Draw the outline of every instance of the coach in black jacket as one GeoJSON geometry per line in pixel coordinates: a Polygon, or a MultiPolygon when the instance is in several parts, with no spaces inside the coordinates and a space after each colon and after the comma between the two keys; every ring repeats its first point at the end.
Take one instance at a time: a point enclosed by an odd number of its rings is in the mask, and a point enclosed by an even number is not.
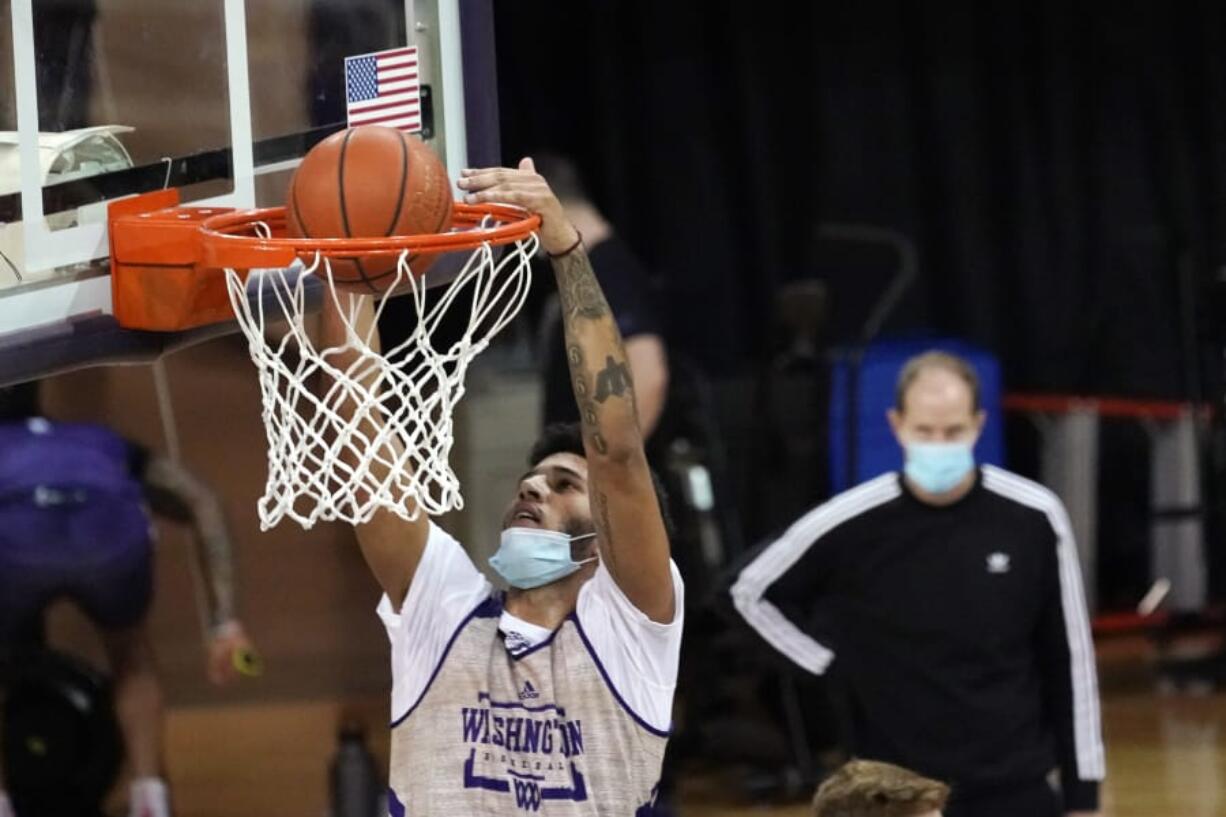
{"type": "Polygon", "coordinates": [[[950,782],[954,790],[946,817],[1040,817],[1096,814],[1104,765],[1095,664],[1075,547],[1064,507],[1047,488],[992,466],[975,467],[972,450],[984,421],[975,371],[961,358],[930,352],[905,364],[889,423],[906,453],[904,471],[881,476],[838,496],[809,512],[744,568],[731,589],[734,606],[763,638],[798,665],[818,675],[832,667],[849,694],[852,750],[859,757],[895,763],[950,782]],[[1053,791],[1046,778],[1058,766],[1061,792],[1053,791]]]}

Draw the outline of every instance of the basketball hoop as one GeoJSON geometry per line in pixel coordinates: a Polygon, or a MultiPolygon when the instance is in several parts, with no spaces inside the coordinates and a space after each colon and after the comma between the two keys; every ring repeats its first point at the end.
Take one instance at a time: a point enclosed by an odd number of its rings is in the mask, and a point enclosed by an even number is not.
{"type": "MultiPolygon", "coordinates": [[[[196,213],[197,268],[224,271],[225,288],[259,374],[270,471],[258,509],[262,529],[270,529],[287,516],[307,528],[319,521],[367,522],[381,509],[411,521],[422,511],[432,516],[463,508],[463,498],[449,458],[453,442],[453,413],[464,392],[468,365],[519,312],[530,291],[532,258],[538,246],[539,217],[510,206],[454,204],[451,233],[352,239],[290,238],[285,235],[285,208],[196,213]],[[355,320],[366,296],[336,288],[332,276],[332,261],[368,257],[396,258],[394,283],[386,289],[412,301],[418,322],[408,339],[381,353],[373,349],[378,318],[388,299],[376,303],[376,322],[362,335],[355,320]],[[340,315],[348,336],[341,347],[318,348],[305,326],[308,280],[322,280],[323,296],[340,315]],[[436,348],[435,339],[443,318],[467,289],[472,297],[464,335],[444,348],[436,348]],[[433,271],[419,277],[412,269],[411,258],[436,257],[444,253],[458,254],[459,270],[451,280],[433,271]],[[426,299],[427,289],[446,285],[439,297],[426,299]],[[275,340],[266,331],[275,324],[280,332],[275,340]],[[342,368],[336,361],[341,356],[354,358],[342,368]]],[[[153,239],[153,227],[146,222],[134,228],[121,224],[120,235],[153,239]]],[[[173,209],[161,221],[173,221],[173,209]]]]}
{"type": "Polygon", "coordinates": [[[367,522],[382,508],[410,520],[422,511],[433,516],[464,507],[459,483],[449,462],[453,441],[453,413],[464,392],[468,365],[517,314],[529,294],[539,219],[512,207],[456,205],[452,233],[373,239],[305,239],[272,237],[283,225],[284,211],[223,214],[202,222],[204,263],[224,268],[231,301],[259,373],[268,444],[269,475],[258,509],[263,530],[287,516],[308,529],[317,521],[367,522]],[[418,324],[406,340],[380,354],[371,347],[387,298],[376,303],[376,322],[361,336],[355,321],[363,296],[338,290],[332,279],[332,259],[391,255],[397,259],[391,290],[412,301],[418,324]],[[336,348],[317,348],[305,327],[306,282],[312,275],[325,283],[323,297],[331,301],[346,327],[346,344],[336,348]],[[427,288],[438,283],[412,273],[409,253],[467,253],[461,269],[439,298],[426,301],[427,288]],[[443,317],[466,289],[472,294],[467,326],[462,336],[445,348],[436,348],[435,337],[443,317]],[[287,249],[306,266],[298,276],[284,262],[287,249]],[[284,334],[273,342],[265,332],[271,322],[284,322],[284,334]],[[332,362],[345,352],[355,355],[343,369],[332,362]],[[345,418],[340,406],[351,406],[353,417],[345,418]],[[327,384],[316,394],[318,375],[327,384]]]}

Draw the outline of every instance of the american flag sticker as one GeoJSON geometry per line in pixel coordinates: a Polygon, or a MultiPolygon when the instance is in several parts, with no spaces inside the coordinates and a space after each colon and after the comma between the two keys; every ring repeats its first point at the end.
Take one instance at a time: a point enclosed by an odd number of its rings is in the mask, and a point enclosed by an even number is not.
{"type": "Polygon", "coordinates": [[[348,126],[381,125],[411,132],[422,131],[422,123],[418,51],[416,47],[406,47],[345,58],[346,101],[348,126]]]}

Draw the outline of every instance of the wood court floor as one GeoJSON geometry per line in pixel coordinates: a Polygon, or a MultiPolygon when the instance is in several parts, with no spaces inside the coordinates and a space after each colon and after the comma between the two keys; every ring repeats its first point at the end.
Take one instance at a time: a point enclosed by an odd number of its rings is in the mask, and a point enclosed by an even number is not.
{"type": "MultiPolygon", "coordinates": [[[[326,771],[339,719],[351,716],[372,724],[380,723],[387,707],[384,699],[368,698],[345,703],[318,701],[227,706],[187,706],[170,711],[168,748],[179,817],[318,817],[326,812],[326,771]]],[[[1143,691],[1109,694],[1103,702],[1110,778],[1105,792],[1104,814],[1110,817],[1218,817],[1226,813],[1226,694],[1193,698],[1162,698],[1143,691]]],[[[753,814],[798,817],[808,814],[803,805],[772,807],[740,804],[713,779],[687,779],[680,813],[689,817],[748,817],[753,814]]],[[[386,756],[386,736],[376,731],[372,743],[381,763],[386,756]]]]}
{"type": "MultiPolygon", "coordinates": [[[[1104,793],[1103,813],[1108,817],[1220,817],[1226,813],[1226,694],[1196,698],[1164,699],[1145,693],[1132,692],[1106,696],[1103,706],[1108,755],[1108,780],[1104,793]]],[[[706,817],[746,817],[769,814],[779,817],[807,817],[809,811],[802,805],[769,809],[722,803],[718,787],[690,784],[691,796],[685,801],[682,814],[706,817]]]]}

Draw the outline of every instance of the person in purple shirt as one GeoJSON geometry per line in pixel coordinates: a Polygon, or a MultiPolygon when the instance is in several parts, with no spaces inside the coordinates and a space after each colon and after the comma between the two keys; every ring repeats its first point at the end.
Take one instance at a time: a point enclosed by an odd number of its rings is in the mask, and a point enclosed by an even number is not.
{"type": "MultiPolygon", "coordinates": [[[[167,817],[171,814],[162,765],[163,695],[155,669],[147,624],[152,597],[154,532],[148,511],[193,528],[205,582],[209,622],[208,675],[219,686],[255,669],[253,646],[236,617],[230,539],[218,499],[208,487],[176,462],[143,449],[102,425],[52,422],[39,415],[37,382],[0,389],[0,666],[42,646],[44,612],[52,600],[70,598],[98,628],[114,677],[116,711],[132,773],[130,817],[167,817]]],[[[14,812],[0,780],[0,817],[12,817],[14,812]]]]}

